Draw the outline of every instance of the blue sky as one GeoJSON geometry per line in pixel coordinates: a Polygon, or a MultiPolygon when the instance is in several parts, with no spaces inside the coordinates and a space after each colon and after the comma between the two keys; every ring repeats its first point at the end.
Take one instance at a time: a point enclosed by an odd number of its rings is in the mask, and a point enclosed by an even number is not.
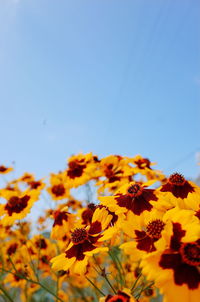
{"type": "Polygon", "coordinates": [[[10,165],[12,161],[16,161],[16,171],[18,175],[26,171],[33,172],[39,177],[64,168],[67,157],[74,153],[91,151],[101,156],[116,154],[132,156],[140,154],[158,163],[158,167],[168,173],[179,171],[189,177],[197,176],[199,170],[194,155],[200,151],[200,28],[200,2],[196,0],[85,0],[75,1],[59,0],[0,0],[0,98],[1,108],[0,121],[1,147],[0,152],[1,164],[10,165]]]}

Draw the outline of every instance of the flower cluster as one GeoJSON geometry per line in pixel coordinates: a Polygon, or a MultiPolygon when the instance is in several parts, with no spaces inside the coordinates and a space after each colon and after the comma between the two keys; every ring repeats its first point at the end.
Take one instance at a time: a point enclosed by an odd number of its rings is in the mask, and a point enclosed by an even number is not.
{"type": "Polygon", "coordinates": [[[178,296],[181,302],[198,302],[200,297],[200,187],[177,172],[167,177],[161,171],[154,169],[150,160],[139,155],[132,157],[123,157],[115,154],[101,159],[90,153],[74,155],[70,158],[65,169],[42,179],[36,179],[31,173],[26,173],[17,179],[5,180],[12,172],[12,168],[1,165],[0,171],[6,184],[0,191],[0,241],[0,299],[27,302],[35,301],[126,302],[148,302],[153,301],[176,302],[178,296]],[[37,219],[37,223],[32,223],[34,210],[36,206],[41,212],[37,219]]]}

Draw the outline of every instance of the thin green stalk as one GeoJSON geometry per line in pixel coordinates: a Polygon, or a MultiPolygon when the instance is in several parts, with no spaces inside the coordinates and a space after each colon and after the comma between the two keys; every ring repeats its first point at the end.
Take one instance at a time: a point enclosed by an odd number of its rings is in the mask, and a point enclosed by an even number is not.
{"type": "MultiPolygon", "coordinates": [[[[56,287],[56,294],[58,297],[59,291],[59,276],[57,273],[56,287]]],[[[57,300],[55,301],[57,302],[57,300]]]]}
{"type": "Polygon", "coordinates": [[[104,278],[106,279],[104,280],[106,280],[108,284],[111,288],[116,295],[117,293],[115,289],[112,285],[108,278],[106,272],[105,274],[105,269],[102,269],[97,260],[95,256],[93,254],[93,257],[97,265],[101,272],[102,273],[97,272],[104,278]]]}
{"type": "Polygon", "coordinates": [[[139,299],[142,293],[142,292],[151,287],[154,283],[153,280],[150,284],[145,287],[146,283],[145,285],[144,283],[140,291],[136,296],[136,297],[134,298],[139,299]]]}
{"type": "Polygon", "coordinates": [[[139,299],[144,289],[144,286],[146,285],[143,285],[140,291],[135,297],[137,300],[139,299]]]}
{"type": "Polygon", "coordinates": [[[14,301],[4,287],[0,285],[0,289],[8,300],[11,302],[15,302],[14,301]]]}
{"type": "Polygon", "coordinates": [[[119,275],[121,285],[125,284],[124,277],[118,264],[117,259],[116,261],[114,254],[113,256],[112,252],[109,251],[108,253],[112,260],[115,265],[119,275]]]}
{"type": "MultiPolygon", "coordinates": [[[[60,298],[53,292],[47,287],[40,282],[38,281],[33,280],[28,278],[23,275],[22,275],[18,272],[16,272],[17,276],[21,277],[20,278],[25,280],[31,283],[33,283],[39,285],[41,287],[53,296],[59,301],[64,302],[61,298],[60,298]]],[[[14,275],[16,274],[12,272],[1,268],[2,271],[13,274],[14,275]]]]}
{"type": "Polygon", "coordinates": [[[142,274],[140,273],[136,279],[131,289],[131,292],[133,292],[136,286],[138,281],[140,278],[142,274]]]}
{"type": "MultiPolygon", "coordinates": [[[[28,239],[31,243],[31,240],[27,237],[26,236],[27,241],[25,241],[25,244],[27,251],[28,254],[30,259],[30,267],[31,267],[34,274],[37,280],[39,281],[38,272],[37,274],[37,269],[35,269],[35,266],[33,260],[29,251],[29,249],[27,245],[27,243],[28,239]]],[[[21,222],[19,221],[20,226],[21,226],[21,222]]]]}
{"type": "Polygon", "coordinates": [[[88,301],[85,296],[83,292],[80,292],[82,291],[78,288],[75,288],[75,289],[79,294],[83,300],[84,302],[88,302],[88,301]]]}
{"type": "Polygon", "coordinates": [[[94,286],[94,287],[101,295],[106,296],[93,282],[86,276],[86,278],[88,281],[89,282],[94,286]]]}
{"type": "Polygon", "coordinates": [[[116,290],[115,289],[112,285],[107,277],[106,273],[105,276],[103,276],[106,280],[109,285],[115,294],[117,294],[116,290]]]}

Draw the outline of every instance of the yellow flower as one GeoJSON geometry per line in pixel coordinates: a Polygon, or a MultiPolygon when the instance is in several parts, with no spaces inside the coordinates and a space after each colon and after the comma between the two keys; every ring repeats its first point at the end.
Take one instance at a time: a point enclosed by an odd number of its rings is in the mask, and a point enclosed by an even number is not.
{"type": "Polygon", "coordinates": [[[92,155],[92,153],[89,153],[85,155],[81,154],[72,156],[68,161],[68,167],[66,171],[66,180],[70,187],[77,187],[86,183],[90,180],[95,178],[98,177],[98,168],[97,170],[98,165],[98,161],[97,157],[92,155]]]}
{"type": "Polygon", "coordinates": [[[14,170],[13,169],[12,167],[6,167],[3,165],[1,165],[0,168],[0,174],[6,174],[14,170]]]}
{"type": "Polygon", "coordinates": [[[112,218],[108,213],[105,208],[101,209],[98,208],[94,213],[91,225],[86,228],[77,228],[72,232],[71,237],[71,241],[65,252],[51,260],[53,264],[52,268],[56,270],[68,270],[70,267],[74,273],[80,274],[84,274],[86,272],[86,268],[89,259],[93,254],[106,251],[109,249],[106,247],[101,247],[101,246],[99,241],[103,235],[103,231],[107,228],[112,218]]]}
{"type": "Polygon", "coordinates": [[[166,209],[170,209],[174,206],[179,206],[180,208],[198,210],[198,209],[200,205],[200,189],[197,185],[190,181],[187,181],[182,175],[178,173],[175,173],[170,176],[165,184],[164,184],[158,189],[159,197],[163,199],[163,204],[166,209]]]}
{"type": "Polygon", "coordinates": [[[35,202],[38,200],[39,196],[39,192],[37,190],[33,190],[31,191],[27,190],[25,191],[19,195],[14,191],[5,191],[5,194],[2,193],[2,197],[4,197],[7,201],[7,203],[2,205],[1,203],[0,208],[0,216],[2,216],[1,224],[8,225],[14,222],[15,220],[24,218],[29,212],[35,202]]]}
{"type": "Polygon", "coordinates": [[[75,215],[70,213],[68,213],[68,207],[61,207],[61,208],[54,211],[53,214],[54,222],[52,228],[51,234],[51,238],[59,240],[62,240],[66,235],[69,239],[71,229],[73,229],[75,224],[75,215]]]}
{"type": "Polygon", "coordinates": [[[124,212],[132,211],[135,215],[140,215],[145,211],[150,211],[154,208],[151,204],[152,200],[154,202],[158,200],[158,198],[155,193],[155,190],[146,188],[148,185],[154,183],[154,181],[150,182],[151,181],[147,182],[149,183],[143,184],[132,182],[123,186],[116,192],[114,196],[103,197],[99,197],[101,204],[105,205],[106,206],[112,211],[116,213],[120,210],[124,212]]]}
{"type": "Polygon", "coordinates": [[[133,255],[135,261],[139,260],[142,257],[147,253],[155,251],[156,249],[155,243],[162,237],[163,230],[165,229],[166,225],[162,218],[163,217],[163,213],[156,210],[152,210],[151,212],[145,212],[142,220],[139,216],[134,216],[132,212],[128,212],[127,219],[122,225],[122,230],[129,236],[134,239],[134,241],[130,241],[123,243],[120,247],[126,254],[133,255]]]}
{"type": "Polygon", "coordinates": [[[193,211],[181,210],[176,208],[167,212],[163,219],[165,221],[171,221],[171,231],[169,230],[158,242],[160,250],[151,253],[144,257],[141,263],[143,268],[143,272],[147,277],[148,280],[154,280],[156,285],[165,296],[165,301],[172,302],[176,302],[178,296],[181,302],[196,302],[200,300],[200,274],[199,270],[200,260],[200,227],[198,219],[194,216],[193,211]],[[165,236],[165,242],[162,240],[165,236]],[[162,241],[161,245],[159,241],[162,241]]]}
{"type": "Polygon", "coordinates": [[[67,185],[66,178],[63,172],[58,174],[51,174],[50,178],[50,182],[51,186],[47,188],[48,193],[50,194],[52,199],[58,201],[56,200],[60,200],[68,198],[70,196],[69,192],[69,188],[67,185]]]}
{"type": "Polygon", "coordinates": [[[102,159],[101,160],[99,164],[100,170],[100,175],[102,178],[97,182],[97,186],[99,186],[98,192],[102,192],[106,189],[107,189],[111,192],[116,191],[119,187],[128,182],[132,180],[133,170],[133,169],[129,164],[128,158],[126,158],[116,155],[112,155],[106,157],[102,159]]]}
{"type": "Polygon", "coordinates": [[[156,164],[157,163],[152,163],[148,158],[144,158],[140,155],[138,155],[131,159],[131,162],[135,165],[133,169],[135,175],[136,174],[140,174],[146,176],[147,179],[150,180],[155,179],[159,181],[162,181],[165,177],[161,171],[152,169],[152,166],[156,164]]]}

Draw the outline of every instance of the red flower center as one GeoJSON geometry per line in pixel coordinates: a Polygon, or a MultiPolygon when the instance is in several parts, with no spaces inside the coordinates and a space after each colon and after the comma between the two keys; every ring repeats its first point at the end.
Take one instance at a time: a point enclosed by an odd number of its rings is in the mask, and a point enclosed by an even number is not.
{"type": "Polygon", "coordinates": [[[155,239],[159,239],[161,237],[161,233],[164,228],[165,224],[159,219],[155,219],[157,220],[154,220],[148,223],[146,230],[148,231],[146,231],[150,238],[151,237],[155,239]]]}
{"type": "Polygon", "coordinates": [[[196,242],[192,242],[190,243],[183,243],[181,246],[180,251],[183,261],[188,264],[193,266],[197,266],[200,265],[200,245],[196,242]]]}
{"type": "Polygon", "coordinates": [[[69,168],[67,172],[67,175],[71,178],[73,179],[77,177],[81,177],[85,168],[86,168],[86,164],[84,163],[84,159],[80,160],[74,160],[70,162],[69,161],[68,167],[69,165],[69,168]]]}
{"type": "Polygon", "coordinates": [[[47,248],[47,244],[45,240],[46,239],[41,238],[40,239],[36,241],[36,244],[37,248],[42,249],[46,249],[47,248]]]}
{"type": "Polygon", "coordinates": [[[199,211],[196,211],[195,215],[200,221],[200,210],[198,210],[199,211]]]}
{"type": "Polygon", "coordinates": [[[133,198],[134,197],[138,196],[142,194],[143,188],[138,184],[134,184],[130,186],[127,191],[129,195],[130,194],[133,198]]]}
{"type": "Polygon", "coordinates": [[[31,181],[27,183],[30,185],[31,189],[37,189],[41,184],[41,182],[39,181],[31,181]]]}
{"type": "Polygon", "coordinates": [[[15,213],[19,213],[25,209],[27,207],[30,196],[26,195],[20,198],[17,196],[13,196],[9,199],[7,204],[6,204],[5,208],[10,216],[15,212],[15,213]]]}
{"type": "Polygon", "coordinates": [[[175,173],[170,176],[168,181],[171,185],[182,186],[184,185],[186,181],[184,177],[182,177],[184,176],[178,173],[175,173]]]}
{"type": "Polygon", "coordinates": [[[63,196],[65,193],[65,189],[63,184],[57,184],[59,185],[54,185],[52,188],[52,193],[58,197],[59,196],[63,196]]]}
{"type": "Polygon", "coordinates": [[[135,163],[138,167],[140,169],[148,168],[151,169],[150,166],[151,163],[149,159],[147,158],[143,158],[141,159],[137,159],[139,160],[135,161],[135,163]]]}
{"type": "Polygon", "coordinates": [[[123,297],[120,293],[119,295],[112,296],[112,297],[105,301],[108,302],[128,302],[128,298],[124,296],[123,297]]]}
{"type": "Polygon", "coordinates": [[[71,239],[74,244],[78,244],[82,243],[86,240],[88,235],[87,236],[87,231],[83,228],[78,228],[74,230],[71,235],[71,239]]]}
{"type": "Polygon", "coordinates": [[[0,172],[5,172],[7,169],[5,166],[0,166],[0,172]]]}
{"type": "Polygon", "coordinates": [[[12,196],[8,201],[8,205],[13,207],[17,206],[20,202],[20,198],[17,196],[12,196]]]}

